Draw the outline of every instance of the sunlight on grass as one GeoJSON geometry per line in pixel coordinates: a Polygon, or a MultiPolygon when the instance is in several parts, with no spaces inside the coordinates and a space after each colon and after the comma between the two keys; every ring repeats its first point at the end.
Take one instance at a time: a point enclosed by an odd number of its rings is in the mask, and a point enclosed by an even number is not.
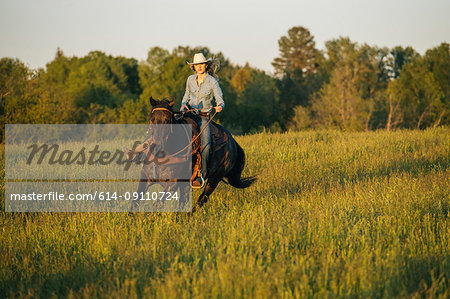
{"type": "MultiPolygon", "coordinates": [[[[434,129],[423,131],[344,133],[333,131],[316,131],[276,134],[261,133],[237,138],[248,156],[244,175],[258,175],[258,182],[244,191],[221,184],[204,208],[193,214],[177,213],[0,213],[0,297],[30,296],[121,297],[328,297],[362,297],[449,296],[450,254],[450,197],[449,191],[450,129],[434,129]]],[[[4,212],[4,174],[2,170],[1,207],[4,212]]]]}

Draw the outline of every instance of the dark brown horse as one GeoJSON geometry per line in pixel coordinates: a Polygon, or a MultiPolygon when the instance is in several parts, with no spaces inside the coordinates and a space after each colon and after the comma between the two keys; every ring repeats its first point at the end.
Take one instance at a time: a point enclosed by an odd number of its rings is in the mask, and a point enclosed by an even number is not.
{"type": "MultiPolygon", "coordinates": [[[[212,150],[205,180],[205,186],[203,191],[197,200],[197,205],[200,207],[206,203],[210,195],[221,181],[227,183],[236,188],[247,188],[257,179],[253,177],[240,178],[245,164],[245,155],[243,150],[232,136],[226,129],[219,125],[211,121],[210,126],[216,126],[227,135],[226,142],[219,147],[212,146],[212,150]]],[[[150,124],[192,124],[192,118],[197,117],[189,113],[182,115],[178,112],[173,111],[174,102],[167,99],[157,100],[150,98],[150,102],[153,108],[151,113],[150,124]]],[[[141,182],[138,192],[145,191],[151,183],[151,179],[144,180],[149,177],[148,173],[152,171],[143,167],[141,178],[145,178],[141,182]]],[[[192,136],[197,136],[199,130],[193,127],[192,136]]],[[[192,162],[195,164],[195,157],[192,162]]],[[[198,143],[200,138],[196,139],[198,143]]],[[[194,164],[192,169],[195,169],[194,164]]]]}

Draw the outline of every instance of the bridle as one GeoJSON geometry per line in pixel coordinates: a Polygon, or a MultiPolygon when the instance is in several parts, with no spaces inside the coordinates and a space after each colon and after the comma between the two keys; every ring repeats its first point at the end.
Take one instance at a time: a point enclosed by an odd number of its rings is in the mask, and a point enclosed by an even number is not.
{"type": "MultiPolygon", "coordinates": [[[[198,135],[193,138],[189,144],[180,150],[175,153],[170,155],[171,156],[175,156],[180,153],[182,152],[190,146],[198,139],[217,113],[217,111],[214,112],[214,113],[207,123],[199,133],[198,135]]],[[[172,115],[175,113],[169,109],[160,107],[156,107],[158,108],[153,108],[151,112],[152,113],[155,111],[165,111],[170,113],[172,120],[172,115]]],[[[178,113],[183,113],[193,111],[201,111],[204,109],[188,109],[190,110],[181,111],[178,113]]],[[[171,120],[171,124],[172,126],[172,121],[171,120]]],[[[171,128],[171,133],[172,131],[172,127],[171,128]]]]}
{"type": "Polygon", "coordinates": [[[151,112],[152,113],[155,111],[165,111],[170,112],[170,114],[174,113],[169,109],[165,108],[153,108],[151,112]]]}

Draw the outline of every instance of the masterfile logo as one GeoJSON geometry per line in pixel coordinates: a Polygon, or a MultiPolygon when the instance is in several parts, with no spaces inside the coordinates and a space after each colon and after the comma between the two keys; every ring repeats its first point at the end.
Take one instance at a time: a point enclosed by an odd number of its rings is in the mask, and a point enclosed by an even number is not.
{"type": "Polygon", "coordinates": [[[146,125],[10,125],[6,127],[5,142],[5,210],[11,212],[36,211],[66,211],[75,212],[108,211],[116,212],[129,211],[190,211],[192,206],[189,180],[192,174],[191,137],[191,125],[171,125],[167,128],[160,125],[156,128],[146,125]],[[164,136],[157,135],[164,131],[164,136]]]}

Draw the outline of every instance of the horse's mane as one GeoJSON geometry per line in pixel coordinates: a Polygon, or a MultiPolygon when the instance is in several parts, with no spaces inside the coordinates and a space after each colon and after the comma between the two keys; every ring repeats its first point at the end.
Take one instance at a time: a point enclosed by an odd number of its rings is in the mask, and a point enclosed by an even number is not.
{"type": "Polygon", "coordinates": [[[162,99],[157,101],[157,105],[153,108],[164,108],[168,109],[173,112],[171,102],[173,101],[168,98],[164,98],[162,99]]]}

